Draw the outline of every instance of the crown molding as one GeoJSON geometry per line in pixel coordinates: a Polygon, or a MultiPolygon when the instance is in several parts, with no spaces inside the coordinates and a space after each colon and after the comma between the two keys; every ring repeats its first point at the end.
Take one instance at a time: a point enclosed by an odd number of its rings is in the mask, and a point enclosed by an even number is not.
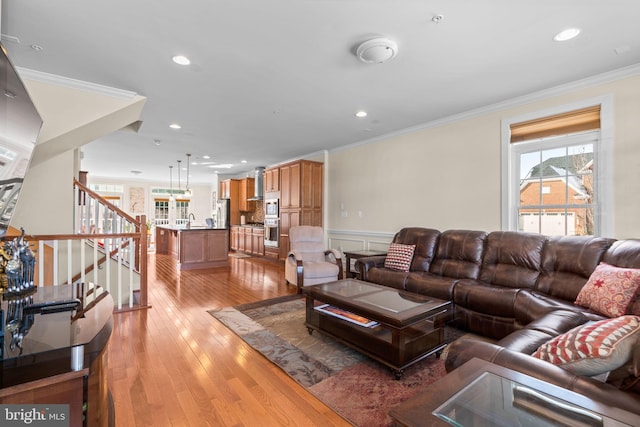
{"type": "Polygon", "coordinates": [[[15,67],[22,80],[29,80],[71,88],[97,94],[110,96],[123,99],[131,100],[137,96],[136,92],[129,91],[75,79],[19,67],[15,67]]]}
{"type": "Polygon", "coordinates": [[[330,150],[330,152],[337,152],[363,145],[378,142],[411,133],[448,124],[462,121],[490,113],[561,95],[577,90],[612,82],[635,76],[640,74],[640,63],[593,76],[578,80],[565,84],[553,87],[482,107],[403,129],[398,131],[389,133],[330,150]]]}

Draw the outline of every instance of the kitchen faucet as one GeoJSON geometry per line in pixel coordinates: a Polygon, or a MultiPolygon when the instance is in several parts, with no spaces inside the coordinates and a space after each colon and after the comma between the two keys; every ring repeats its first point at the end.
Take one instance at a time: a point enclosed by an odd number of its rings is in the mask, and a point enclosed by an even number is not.
{"type": "Polygon", "coordinates": [[[191,220],[195,221],[195,215],[192,213],[190,213],[188,217],[188,221],[187,228],[190,229],[191,227],[191,220]]]}

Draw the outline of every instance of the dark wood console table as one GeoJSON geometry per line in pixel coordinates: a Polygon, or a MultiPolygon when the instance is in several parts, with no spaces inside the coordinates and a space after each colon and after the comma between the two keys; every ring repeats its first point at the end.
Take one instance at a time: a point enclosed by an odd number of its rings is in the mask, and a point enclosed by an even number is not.
{"type": "Polygon", "coordinates": [[[69,425],[73,427],[80,426],[104,427],[114,425],[115,417],[108,387],[107,345],[112,332],[114,301],[104,288],[92,284],[39,287],[16,294],[2,293],[2,329],[5,335],[0,339],[2,354],[0,361],[0,404],[69,404],[69,425]]]}

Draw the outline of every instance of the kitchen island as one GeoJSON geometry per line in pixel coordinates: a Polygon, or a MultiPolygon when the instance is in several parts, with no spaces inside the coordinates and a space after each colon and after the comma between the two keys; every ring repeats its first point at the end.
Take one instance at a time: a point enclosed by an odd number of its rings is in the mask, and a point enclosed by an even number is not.
{"type": "Polygon", "coordinates": [[[229,230],[224,228],[208,228],[201,226],[194,226],[190,227],[182,226],[157,225],[156,230],[156,253],[174,256],[177,261],[177,270],[186,270],[228,266],[229,230]]]}

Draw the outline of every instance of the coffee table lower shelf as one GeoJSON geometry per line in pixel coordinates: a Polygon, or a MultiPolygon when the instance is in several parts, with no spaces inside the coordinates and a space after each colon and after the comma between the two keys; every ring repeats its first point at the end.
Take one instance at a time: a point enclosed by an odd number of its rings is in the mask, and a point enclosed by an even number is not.
{"type": "Polygon", "coordinates": [[[314,309],[313,299],[309,298],[307,302],[306,320],[305,324],[310,335],[316,330],[391,368],[397,380],[401,379],[405,369],[433,354],[439,357],[446,345],[444,341],[444,329],[434,327],[433,320],[425,319],[403,328],[399,328],[380,322],[376,327],[364,327],[336,317],[322,313],[314,309]]]}

